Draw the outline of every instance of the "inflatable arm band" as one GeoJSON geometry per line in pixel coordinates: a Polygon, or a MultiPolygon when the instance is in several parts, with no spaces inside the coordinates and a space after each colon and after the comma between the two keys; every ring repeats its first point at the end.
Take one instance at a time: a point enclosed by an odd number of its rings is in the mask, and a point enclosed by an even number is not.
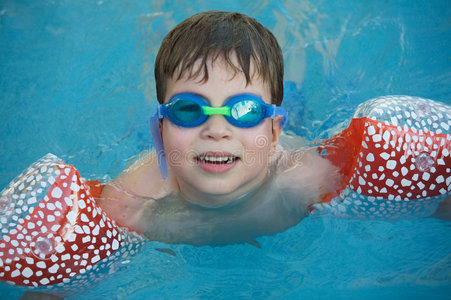
{"type": "Polygon", "coordinates": [[[74,291],[79,292],[94,282],[102,280],[102,276],[93,271],[102,269],[103,272],[112,268],[117,268],[117,262],[124,256],[134,253],[137,247],[143,240],[139,235],[119,226],[116,222],[108,217],[96,204],[91,191],[99,195],[101,191],[99,182],[90,182],[91,190],[73,166],[65,164],[54,155],[48,154],[33,164],[12,182],[2,191],[0,201],[0,279],[7,283],[35,288],[43,287],[51,291],[74,291]]]}
{"type": "Polygon", "coordinates": [[[324,213],[342,217],[357,217],[388,220],[410,217],[426,217],[434,213],[439,203],[450,194],[451,188],[451,137],[450,133],[451,119],[451,107],[431,100],[406,96],[386,96],[367,101],[359,106],[348,128],[323,143],[319,148],[320,152],[341,170],[343,180],[340,189],[326,196],[323,203],[312,205],[311,213],[324,213]]]}

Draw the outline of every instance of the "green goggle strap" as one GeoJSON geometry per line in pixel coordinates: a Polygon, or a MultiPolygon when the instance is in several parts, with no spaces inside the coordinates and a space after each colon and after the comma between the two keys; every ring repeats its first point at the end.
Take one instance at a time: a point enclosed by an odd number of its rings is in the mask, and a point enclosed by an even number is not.
{"type": "Polygon", "coordinates": [[[225,106],[221,107],[214,107],[206,106],[202,106],[203,113],[206,115],[218,115],[231,116],[230,107],[225,106]]]}

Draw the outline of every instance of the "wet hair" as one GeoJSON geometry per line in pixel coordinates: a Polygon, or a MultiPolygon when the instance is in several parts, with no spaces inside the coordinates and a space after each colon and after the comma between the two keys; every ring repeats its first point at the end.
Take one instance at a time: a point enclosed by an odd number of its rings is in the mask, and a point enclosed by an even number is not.
{"type": "Polygon", "coordinates": [[[189,79],[197,79],[200,75],[200,82],[206,82],[209,77],[207,65],[210,61],[214,62],[217,58],[222,58],[225,62],[236,74],[242,71],[246,80],[246,84],[250,84],[253,78],[261,78],[265,84],[269,85],[271,97],[271,103],[280,105],[283,98],[283,75],[284,69],[282,51],[274,35],[265,27],[253,18],[236,12],[206,11],[192,16],[183,21],[170,31],[163,40],[155,61],[155,74],[157,98],[160,103],[164,102],[168,79],[180,80],[183,76],[187,75],[189,79]],[[251,75],[251,61],[255,69],[251,75]],[[232,59],[236,53],[237,65],[232,59]]]}

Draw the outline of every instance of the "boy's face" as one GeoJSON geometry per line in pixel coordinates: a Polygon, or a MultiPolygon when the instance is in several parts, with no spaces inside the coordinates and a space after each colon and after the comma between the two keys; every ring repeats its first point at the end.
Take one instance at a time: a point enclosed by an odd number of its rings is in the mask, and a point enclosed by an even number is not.
{"type": "MultiPolygon", "coordinates": [[[[204,123],[197,127],[191,128],[184,128],[174,125],[164,117],[162,128],[162,138],[171,176],[176,180],[182,194],[191,201],[204,206],[213,207],[225,205],[259,185],[266,177],[270,157],[274,152],[281,131],[279,118],[273,122],[269,117],[260,124],[250,128],[239,128],[232,125],[221,115],[213,115],[204,123]]],[[[219,57],[213,64],[208,63],[209,80],[205,83],[198,80],[204,76],[200,74],[199,78],[189,79],[185,76],[178,80],[168,80],[165,98],[166,103],[174,94],[185,92],[198,94],[209,100],[212,107],[221,107],[226,99],[231,96],[242,93],[252,93],[260,95],[266,103],[271,103],[269,88],[258,78],[253,78],[251,84],[247,85],[244,74],[235,72],[219,57]]]]}

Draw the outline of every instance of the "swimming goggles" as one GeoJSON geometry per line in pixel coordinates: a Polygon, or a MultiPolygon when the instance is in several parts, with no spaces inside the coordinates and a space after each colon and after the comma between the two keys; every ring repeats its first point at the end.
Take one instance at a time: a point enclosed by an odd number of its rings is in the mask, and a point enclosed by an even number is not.
{"type": "Polygon", "coordinates": [[[253,94],[240,94],[227,98],[223,107],[211,107],[206,99],[198,95],[191,93],[181,93],[175,95],[166,103],[158,106],[157,113],[160,120],[165,117],[177,126],[189,128],[195,127],[204,123],[212,115],[223,115],[228,122],[236,127],[245,128],[253,127],[258,125],[265,119],[270,117],[274,119],[278,115],[283,116],[282,125],[284,127],[287,114],[283,108],[268,104],[263,101],[260,96],[253,94]]]}
{"type": "Polygon", "coordinates": [[[167,179],[167,165],[160,134],[158,122],[165,117],[174,124],[181,127],[188,128],[199,126],[207,121],[211,115],[223,115],[228,122],[233,125],[240,128],[248,128],[256,126],[263,122],[264,119],[269,118],[273,119],[277,116],[282,116],[281,125],[282,128],[287,124],[287,112],[281,107],[265,103],[260,96],[253,94],[240,94],[232,96],[226,99],[222,107],[211,107],[207,99],[199,95],[191,93],[180,93],[171,97],[168,102],[158,106],[156,114],[151,119],[151,130],[156,150],[161,173],[164,179],[167,179]]]}

